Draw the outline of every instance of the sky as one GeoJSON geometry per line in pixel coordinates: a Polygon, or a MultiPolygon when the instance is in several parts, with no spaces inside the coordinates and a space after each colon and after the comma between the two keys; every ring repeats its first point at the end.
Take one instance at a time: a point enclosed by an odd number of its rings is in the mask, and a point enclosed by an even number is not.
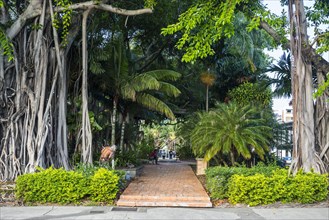
{"type": "MultiPolygon", "coordinates": [[[[291,98],[274,98],[273,101],[273,110],[283,110],[288,108],[292,108],[293,107],[289,106],[289,102],[291,101],[291,98]]],[[[283,9],[283,8],[280,3],[280,0],[265,0],[263,1],[271,11],[279,15],[280,15],[283,9]]],[[[279,47],[277,50],[269,51],[267,51],[265,52],[276,60],[279,60],[280,56],[284,53],[283,52],[279,47]]],[[[306,6],[310,6],[313,4],[314,0],[304,0],[304,5],[306,6]]],[[[324,55],[324,57],[325,59],[329,60],[329,53],[328,53],[324,55]]],[[[287,13],[288,9],[288,8],[286,7],[284,8],[287,13]]],[[[312,35],[309,37],[312,37],[313,33],[309,33],[307,34],[312,35]]],[[[269,73],[269,75],[273,76],[273,73],[269,73]]]]}
{"type": "MultiPolygon", "coordinates": [[[[291,108],[291,106],[289,106],[290,98],[273,98],[273,110],[282,110],[284,109],[291,108]]],[[[269,9],[273,12],[278,15],[280,15],[283,8],[280,3],[280,0],[264,0],[264,4],[266,4],[269,9]]],[[[279,60],[280,56],[282,56],[283,52],[284,51],[280,48],[276,49],[278,50],[271,51],[267,51],[265,52],[276,60],[279,60]]],[[[271,74],[270,72],[269,75],[273,76],[272,72],[271,74]]],[[[285,12],[286,11],[289,9],[285,8],[285,12]]]]}

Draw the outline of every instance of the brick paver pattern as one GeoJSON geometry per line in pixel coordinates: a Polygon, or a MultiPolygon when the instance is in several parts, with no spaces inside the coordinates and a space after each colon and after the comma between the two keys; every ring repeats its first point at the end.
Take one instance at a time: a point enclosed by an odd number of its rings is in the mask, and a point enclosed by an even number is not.
{"type": "Polygon", "coordinates": [[[209,197],[190,166],[185,164],[173,163],[161,163],[158,165],[145,165],[141,176],[133,180],[120,197],[117,203],[118,206],[173,206],[196,207],[212,207],[209,197]]]}

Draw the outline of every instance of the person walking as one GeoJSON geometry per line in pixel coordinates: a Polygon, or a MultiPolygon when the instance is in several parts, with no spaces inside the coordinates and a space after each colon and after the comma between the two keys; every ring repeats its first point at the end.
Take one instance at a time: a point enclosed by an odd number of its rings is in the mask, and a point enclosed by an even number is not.
{"type": "Polygon", "coordinates": [[[155,150],[155,154],[154,159],[156,165],[158,165],[158,160],[159,154],[158,156],[159,152],[159,147],[157,148],[155,148],[154,152],[155,150]]]}
{"type": "Polygon", "coordinates": [[[158,156],[159,148],[155,148],[150,154],[150,160],[152,160],[152,164],[156,164],[157,166],[158,162],[158,156]]]}

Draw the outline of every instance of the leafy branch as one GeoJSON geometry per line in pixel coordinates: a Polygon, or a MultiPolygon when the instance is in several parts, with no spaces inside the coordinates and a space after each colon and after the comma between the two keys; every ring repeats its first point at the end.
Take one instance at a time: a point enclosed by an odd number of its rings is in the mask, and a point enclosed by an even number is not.
{"type": "Polygon", "coordinates": [[[72,11],[74,10],[68,7],[72,4],[70,0],[55,0],[55,3],[57,7],[63,7],[64,9],[62,15],[61,15],[57,12],[56,11],[54,21],[53,23],[54,27],[58,30],[60,26],[60,20],[62,20],[62,30],[63,28],[62,35],[63,44],[64,46],[68,44],[67,37],[69,32],[69,28],[71,24],[72,15],[72,11]]]}
{"type": "MultiPolygon", "coordinates": [[[[1,28],[0,29],[0,49],[4,50],[3,51],[3,55],[8,57],[8,61],[10,61],[14,60],[13,49],[13,45],[11,41],[6,37],[6,35],[5,31],[1,28]]],[[[1,6],[1,1],[0,4],[1,6]]]]}

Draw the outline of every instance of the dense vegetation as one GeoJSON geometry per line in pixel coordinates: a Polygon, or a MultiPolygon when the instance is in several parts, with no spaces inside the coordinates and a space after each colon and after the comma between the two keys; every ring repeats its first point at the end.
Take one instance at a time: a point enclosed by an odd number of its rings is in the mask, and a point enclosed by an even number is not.
{"type": "Polygon", "coordinates": [[[276,202],[289,203],[289,202],[308,203],[314,203],[320,201],[326,200],[328,196],[328,175],[324,174],[321,175],[313,173],[304,173],[301,169],[296,176],[289,176],[287,169],[283,169],[276,166],[265,166],[261,164],[251,168],[243,167],[215,167],[207,169],[206,173],[207,181],[206,186],[212,199],[227,199],[233,204],[242,203],[247,204],[252,206],[268,204],[276,202]]]}
{"type": "Polygon", "coordinates": [[[73,203],[77,204],[81,203],[85,200],[88,199],[95,202],[102,202],[112,204],[120,189],[124,188],[125,176],[123,172],[113,171],[102,167],[88,166],[79,166],[76,171],[66,171],[63,169],[58,169],[50,168],[34,173],[22,175],[17,178],[16,185],[16,198],[26,203],[55,203],[66,204],[73,203]]]}
{"type": "Polygon", "coordinates": [[[329,162],[329,118],[327,101],[328,97],[328,79],[329,65],[319,54],[328,51],[328,30],[321,29],[320,23],[328,24],[328,2],[317,0],[313,6],[304,10],[303,1],[288,1],[290,17],[297,13],[304,15],[309,26],[315,28],[317,44],[309,44],[309,40],[294,35],[307,36],[307,24],[293,20],[289,28],[286,18],[274,15],[259,1],[240,1],[198,0],[194,1],[138,0],[127,1],[31,0],[0,0],[0,42],[1,46],[0,65],[0,180],[13,180],[22,174],[35,172],[37,168],[60,167],[70,171],[76,163],[91,164],[97,159],[102,145],[116,144],[119,149],[116,156],[117,165],[124,166],[146,156],[148,151],[156,146],[170,146],[186,156],[204,156],[213,163],[231,165],[245,163],[249,166],[254,165],[253,159],[262,160],[268,157],[269,148],[273,146],[275,136],[272,130],[276,125],[271,108],[271,84],[279,85],[276,95],[293,94],[294,121],[294,134],[299,135],[294,141],[294,158],[292,167],[295,174],[301,167],[306,171],[327,172],[329,162]],[[273,67],[273,60],[264,53],[264,49],[273,49],[279,45],[290,52],[290,56],[294,58],[296,68],[289,68],[290,62],[279,62],[284,68],[273,67]],[[270,69],[281,73],[271,80],[265,73],[270,69]],[[237,120],[237,115],[246,114],[245,120],[237,120]],[[318,88],[315,103],[311,94],[318,88]],[[223,132],[228,132],[228,137],[221,139],[223,132]],[[166,129],[158,128],[165,124],[171,124],[166,129]],[[213,133],[204,132],[210,125],[213,133]],[[153,129],[158,130],[160,134],[148,132],[153,129]],[[204,137],[215,141],[208,144],[204,137]],[[284,38],[291,28],[289,39],[284,38]],[[292,80],[293,87],[286,82],[292,80]]]}

